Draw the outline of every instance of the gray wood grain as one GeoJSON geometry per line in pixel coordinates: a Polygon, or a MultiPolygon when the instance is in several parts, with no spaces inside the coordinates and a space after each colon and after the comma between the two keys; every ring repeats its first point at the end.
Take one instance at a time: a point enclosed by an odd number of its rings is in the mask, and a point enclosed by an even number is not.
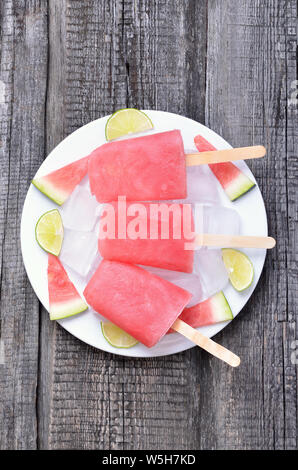
{"type": "MultiPolygon", "coordinates": [[[[277,238],[277,247],[268,254],[263,275],[256,291],[229,335],[224,333],[228,346],[241,350],[242,365],[230,380],[224,380],[216,396],[210,395],[209,407],[213,407],[214,419],[211,427],[207,420],[203,426],[202,447],[236,448],[268,448],[272,449],[297,448],[296,424],[297,412],[297,374],[296,365],[291,363],[290,344],[297,333],[296,316],[289,317],[289,309],[295,308],[294,296],[297,291],[297,258],[295,261],[295,231],[297,227],[297,185],[294,181],[294,172],[297,178],[297,157],[294,153],[295,133],[297,145],[297,109],[288,109],[289,85],[296,77],[295,51],[296,31],[292,29],[297,17],[296,2],[277,1],[261,2],[251,0],[246,2],[209,1],[206,114],[207,124],[222,135],[233,145],[249,145],[262,142],[267,148],[268,156],[261,162],[250,162],[264,196],[269,222],[269,233],[277,238]],[[289,221],[289,210],[293,217],[289,221]]],[[[218,388],[218,377],[222,376],[220,363],[214,365],[214,376],[213,391],[218,388]]]]}
{"type": "Polygon", "coordinates": [[[297,75],[296,38],[297,0],[244,1],[228,0],[191,1],[185,0],[99,0],[5,0],[0,3],[0,81],[0,134],[1,177],[0,226],[0,279],[1,285],[0,338],[4,339],[6,360],[0,367],[0,448],[85,449],[234,449],[297,448],[297,282],[297,104],[289,101],[297,75]],[[47,312],[40,308],[25,273],[18,244],[20,213],[29,182],[43,159],[62,139],[87,122],[126,106],[159,109],[182,114],[207,124],[235,146],[262,143],[269,149],[267,160],[250,163],[264,196],[269,220],[269,232],[278,239],[277,248],[268,254],[264,272],[255,293],[239,317],[215,339],[241,355],[242,367],[233,370],[196,348],[174,356],[151,359],[127,359],[107,354],[87,346],[71,336],[58,325],[49,321],[47,312]]]}
{"type": "MultiPolygon", "coordinates": [[[[48,5],[48,29],[47,33],[48,39],[48,64],[45,117],[45,157],[67,135],[64,128],[65,122],[64,116],[65,114],[65,90],[64,86],[65,78],[66,59],[65,54],[65,43],[66,39],[65,28],[65,19],[64,10],[65,6],[59,1],[50,1],[48,5]]],[[[55,337],[56,327],[55,322],[50,322],[47,311],[40,305],[40,331],[38,383],[38,391],[36,399],[37,404],[38,426],[37,447],[43,449],[48,447],[48,438],[50,423],[52,396],[52,387],[49,387],[52,376],[52,372],[54,365],[53,343],[52,338],[55,337]]]]}
{"type": "Polygon", "coordinates": [[[298,6],[290,2],[286,5],[287,11],[285,50],[287,67],[286,74],[286,149],[287,165],[286,188],[288,243],[286,249],[287,295],[287,316],[283,326],[284,366],[285,370],[284,379],[285,409],[285,448],[297,448],[297,417],[298,413],[297,392],[298,337],[298,327],[297,323],[298,313],[297,303],[298,293],[298,252],[297,248],[298,236],[298,193],[297,189],[298,167],[297,145],[298,141],[298,89],[297,38],[298,32],[297,28],[298,6]],[[293,91],[297,101],[293,103],[293,91]]]}
{"type": "Polygon", "coordinates": [[[22,261],[19,234],[21,212],[25,196],[31,179],[41,162],[44,154],[44,133],[45,95],[47,76],[47,33],[46,4],[41,1],[23,1],[3,0],[0,5],[1,25],[1,55],[0,76],[5,92],[0,105],[1,133],[0,137],[1,208],[0,233],[1,238],[1,338],[4,342],[5,362],[0,368],[0,449],[35,449],[37,435],[36,396],[38,363],[39,309],[38,301],[28,281],[22,261]]]}

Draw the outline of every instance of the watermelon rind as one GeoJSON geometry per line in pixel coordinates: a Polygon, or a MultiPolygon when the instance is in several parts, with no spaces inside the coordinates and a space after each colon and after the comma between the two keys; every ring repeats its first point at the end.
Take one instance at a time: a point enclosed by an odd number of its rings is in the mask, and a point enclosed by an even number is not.
{"type": "Polygon", "coordinates": [[[216,294],[212,296],[211,301],[214,314],[214,323],[226,321],[231,320],[233,319],[233,315],[229,304],[222,290],[216,294]]]}
{"type": "Polygon", "coordinates": [[[58,320],[70,317],[80,313],[88,309],[88,305],[79,297],[74,298],[65,302],[59,302],[52,304],[50,311],[50,320],[58,320]]]}
{"type": "Polygon", "coordinates": [[[68,194],[66,194],[62,191],[58,191],[52,184],[48,182],[43,178],[42,177],[40,178],[36,178],[32,180],[32,184],[40,191],[49,198],[53,201],[59,205],[61,205],[64,203],[68,196],[68,194]]]}
{"type": "MultiPolygon", "coordinates": [[[[238,168],[232,163],[232,167],[237,168],[238,172],[237,177],[233,176],[230,182],[226,184],[225,179],[227,178],[222,179],[221,175],[214,171],[216,167],[221,169],[220,173],[222,173],[222,168],[223,163],[221,163],[208,165],[219,182],[228,197],[232,202],[236,200],[245,194],[257,185],[238,168]]],[[[201,135],[197,135],[194,139],[195,144],[199,152],[210,151],[214,151],[217,149],[201,135]]],[[[230,175],[230,171],[225,171],[228,177],[230,175]]]]}
{"type": "Polygon", "coordinates": [[[232,182],[227,185],[226,185],[224,189],[230,200],[233,202],[249,191],[254,187],[257,185],[249,178],[244,174],[243,173],[239,173],[239,175],[232,182]]]}
{"type": "MultiPolygon", "coordinates": [[[[232,320],[234,318],[231,309],[223,291],[220,291],[207,299],[191,307],[185,308],[180,317],[184,321],[194,328],[199,328],[204,326],[211,325],[232,320]]],[[[174,332],[171,329],[168,333],[174,332]]]]}

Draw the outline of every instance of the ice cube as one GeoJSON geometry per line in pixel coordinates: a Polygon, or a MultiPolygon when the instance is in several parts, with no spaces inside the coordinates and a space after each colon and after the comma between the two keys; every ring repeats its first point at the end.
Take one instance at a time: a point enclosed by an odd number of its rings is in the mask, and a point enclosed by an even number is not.
{"type": "Polygon", "coordinates": [[[191,274],[174,271],[171,271],[159,268],[152,267],[146,266],[142,266],[143,268],[156,275],[184,289],[191,293],[192,297],[188,305],[189,306],[195,305],[203,300],[203,293],[200,276],[196,274],[191,274]]]}
{"type": "Polygon", "coordinates": [[[194,202],[214,204],[220,204],[221,200],[219,190],[219,184],[214,176],[208,166],[195,166],[191,167],[187,167],[187,198],[182,202],[194,202]]]}
{"type": "Polygon", "coordinates": [[[86,277],[100,257],[97,247],[97,237],[95,232],[87,232],[64,229],[64,238],[60,255],[60,260],[82,277],[86,277]]]}
{"type": "Polygon", "coordinates": [[[84,276],[84,280],[86,285],[95,273],[99,265],[103,258],[101,256],[99,252],[98,252],[92,264],[91,265],[89,272],[84,276]]]}
{"type": "Polygon", "coordinates": [[[238,212],[233,209],[228,208],[223,206],[213,205],[207,205],[195,204],[193,208],[195,224],[195,229],[196,233],[224,234],[231,235],[238,235],[240,232],[240,226],[241,220],[238,212]]]}
{"type": "Polygon", "coordinates": [[[97,203],[96,199],[90,192],[86,186],[78,185],[64,204],[61,209],[61,214],[64,227],[74,230],[85,231],[92,231],[96,222],[99,218],[100,210],[101,206],[97,203]]]}
{"type": "Polygon", "coordinates": [[[79,186],[84,188],[88,190],[90,192],[91,192],[90,189],[89,178],[88,173],[81,181],[79,184],[79,186]]]}
{"type": "Polygon", "coordinates": [[[212,250],[204,249],[195,252],[194,265],[194,273],[200,276],[201,281],[203,289],[204,298],[207,298],[218,292],[224,288],[227,284],[229,279],[228,274],[222,259],[221,251],[220,249],[212,250]]]}

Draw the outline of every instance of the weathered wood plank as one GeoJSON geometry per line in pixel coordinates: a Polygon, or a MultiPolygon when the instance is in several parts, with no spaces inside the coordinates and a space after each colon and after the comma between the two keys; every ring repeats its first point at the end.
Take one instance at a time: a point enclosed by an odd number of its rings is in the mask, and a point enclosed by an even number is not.
{"type": "Polygon", "coordinates": [[[38,360],[39,314],[38,301],[30,285],[24,270],[20,249],[19,233],[20,219],[24,199],[32,176],[39,166],[44,154],[44,125],[47,63],[47,4],[42,1],[3,0],[0,5],[1,51],[0,79],[4,92],[1,96],[0,109],[1,133],[0,137],[1,217],[0,221],[1,257],[1,308],[0,312],[1,322],[0,337],[4,340],[5,364],[0,366],[0,449],[36,449],[37,429],[36,404],[36,395],[38,360]]]}
{"type": "MultiPolygon", "coordinates": [[[[63,118],[65,110],[64,103],[65,96],[64,83],[66,61],[65,54],[65,43],[66,37],[65,26],[64,7],[63,2],[57,1],[50,1],[48,4],[48,55],[47,88],[45,119],[45,152],[44,157],[46,157],[50,152],[66,135],[64,127],[65,121],[63,118]],[[52,46],[54,43],[58,45],[54,49],[52,46]]],[[[49,386],[52,377],[53,363],[53,341],[51,341],[55,334],[55,323],[48,320],[48,313],[40,304],[40,337],[37,404],[38,422],[38,448],[48,448],[48,439],[50,423],[52,396],[52,390],[49,386]]]]}
{"type": "MultiPolygon", "coordinates": [[[[177,112],[202,120],[204,115],[205,52],[206,44],[206,2],[157,1],[123,2],[118,0],[97,2],[96,0],[64,2],[51,1],[50,32],[50,61],[47,118],[47,152],[62,139],[61,138],[89,121],[124,106],[149,107],[177,112]],[[59,17],[65,30],[65,42],[62,35],[62,52],[57,50],[61,47],[59,17]],[[59,104],[60,129],[57,125],[57,100],[59,104]],[[55,55],[51,61],[51,50],[55,55]],[[195,89],[191,95],[190,87],[195,89]]],[[[197,431],[194,425],[197,407],[197,391],[194,387],[192,354],[188,353],[170,357],[147,360],[131,360],[114,357],[88,347],[70,336],[58,326],[50,327],[45,311],[42,320],[42,365],[39,388],[40,448],[86,448],[119,449],[146,448],[183,449],[195,447],[197,431]],[[49,419],[44,417],[49,410],[49,419]]]]}
{"type": "Polygon", "coordinates": [[[297,265],[293,258],[295,250],[295,236],[294,225],[297,220],[297,192],[294,188],[294,170],[297,177],[297,159],[294,155],[294,139],[297,134],[297,115],[289,115],[287,107],[288,84],[297,77],[292,43],[296,42],[293,26],[297,13],[296,1],[280,1],[260,2],[253,0],[245,2],[224,2],[215,0],[209,1],[206,116],[207,124],[222,135],[235,146],[262,143],[268,148],[268,158],[262,162],[250,163],[263,192],[268,214],[269,232],[277,238],[277,248],[268,254],[263,276],[255,293],[240,317],[224,334],[228,346],[242,352],[242,366],[234,374],[223,377],[221,364],[216,363],[205,385],[209,390],[206,410],[213,408],[212,421],[206,417],[201,424],[201,447],[206,448],[242,449],[247,448],[296,448],[297,399],[296,394],[297,378],[295,365],[290,362],[290,342],[295,338],[296,322],[293,315],[289,324],[288,311],[294,308],[294,294],[297,290],[297,282],[291,278],[297,271],[297,265]],[[293,217],[288,224],[289,209],[293,217]]]}
{"type": "Polygon", "coordinates": [[[284,336],[283,340],[285,369],[284,378],[285,410],[285,448],[297,449],[298,440],[297,433],[297,416],[298,412],[297,393],[298,333],[298,311],[297,307],[298,289],[298,252],[297,248],[298,238],[298,193],[297,189],[298,175],[298,158],[297,153],[298,131],[298,71],[297,56],[298,34],[297,26],[298,6],[293,2],[288,2],[286,6],[286,31],[285,52],[287,68],[286,79],[286,120],[287,124],[286,135],[287,175],[286,181],[287,193],[288,231],[288,248],[286,253],[287,273],[287,321],[284,325],[284,336]],[[293,90],[297,99],[293,102],[293,90]]]}
{"type": "Polygon", "coordinates": [[[145,109],[158,109],[188,116],[202,122],[204,121],[205,83],[206,23],[206,1],[196,2],[160,0],[156,2],[143,0],[137,3],[132,0],[127,0],[124,4],[123,20],[124,24],[123,45],[124,55],[127,73],[127,105],[145,109]]]}

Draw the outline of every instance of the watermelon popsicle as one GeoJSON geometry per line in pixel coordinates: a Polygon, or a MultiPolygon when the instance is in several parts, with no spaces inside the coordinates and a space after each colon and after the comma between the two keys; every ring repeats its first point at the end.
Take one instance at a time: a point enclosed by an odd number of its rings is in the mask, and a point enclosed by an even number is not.
{"type": "Polygon", "coordinates": [[[154,200],[181,199],[185,198],[187,193],[186,184],[186,171],[183,141],[179,130],[166,132],[108,143],[97,148],[90,156],[88,171],[91,191],[96,197],[99,202],[109,202],[117,199],[118,195],[125,196],[129,200],[154,200]]]}
{"type": "Polygon", "coordinates": [[[91,191],[99,202],[108,202],[116,200],[118,196],[124,196],[131,201],[184,199],[187,195],[186,174],[186,165],[190,166],[222,161],[227,161],[244,158],[257,158],[265,155],[264,147],[259,146],[243,149],[238,149],[201,153],[185,155],[182,137],[179,129],[140,137],[107,143],[94,150],[89,156],[88,171],[91,191]]]}
{"type": "Polygon", "coordinates": [[[240,365],[240,358],[225,348],[206,337],[179,318],[181,313],[191,298],[191,294],[185,290],[137,266],[111,261],[103,260],[84,290],[84,295],[88,304],[96,311],[128,333],[147,347],[153,347],[167,332],[171,328],[180,333],[187,338],[210,353],[234,367],[240,365]]]}
{"type": "Polygon", "coordinates": [[[193,272],[194,250],[184,250],[186,242],[195,241],[192,232],[194,228],[194,221],[190,204],[150,203],[141,203],[127,202],[122,205],[117,202],[112,202],[105,205],[100,222],[98,245],[99,252],[103,258],[128,263],[156,267],[164,269],[189,273],[193,272]],[[108,225],[110,215],[115,224],[115,230],[109,230],[108,225]]]}
{"type": "Polygon", "coordinates": [[[171,326],[179,316],[191,298],[191,294],[185,290],[137,266],[111,261],[103,260],[84,290],[84,295],[87,302],[94,310],[124,330],[147,347],[152,347],[165,335],[171,326]]]}
{"type": "Polygon", "coordinates": [[[203,233],[209,227],[204,227],[204,213],[199,207],[199,215],[195,214],[196,222],[200,217],[202,221],[202,230],[194,233],[194,220],[191,204],[143,202],[139,203],[122,201],[105,203],[100,222],[98,244],[98,249],[102,257],[106,259],[128,263],[156,267],[164,269],[189,273],[193,272],[194,250],[200,246],[237,247],[248,247],[271,248],[275,245],[275,241],[270,237],[255,237],[224,234],[219,235],[220,225],[217,233],[203,233]]]}

